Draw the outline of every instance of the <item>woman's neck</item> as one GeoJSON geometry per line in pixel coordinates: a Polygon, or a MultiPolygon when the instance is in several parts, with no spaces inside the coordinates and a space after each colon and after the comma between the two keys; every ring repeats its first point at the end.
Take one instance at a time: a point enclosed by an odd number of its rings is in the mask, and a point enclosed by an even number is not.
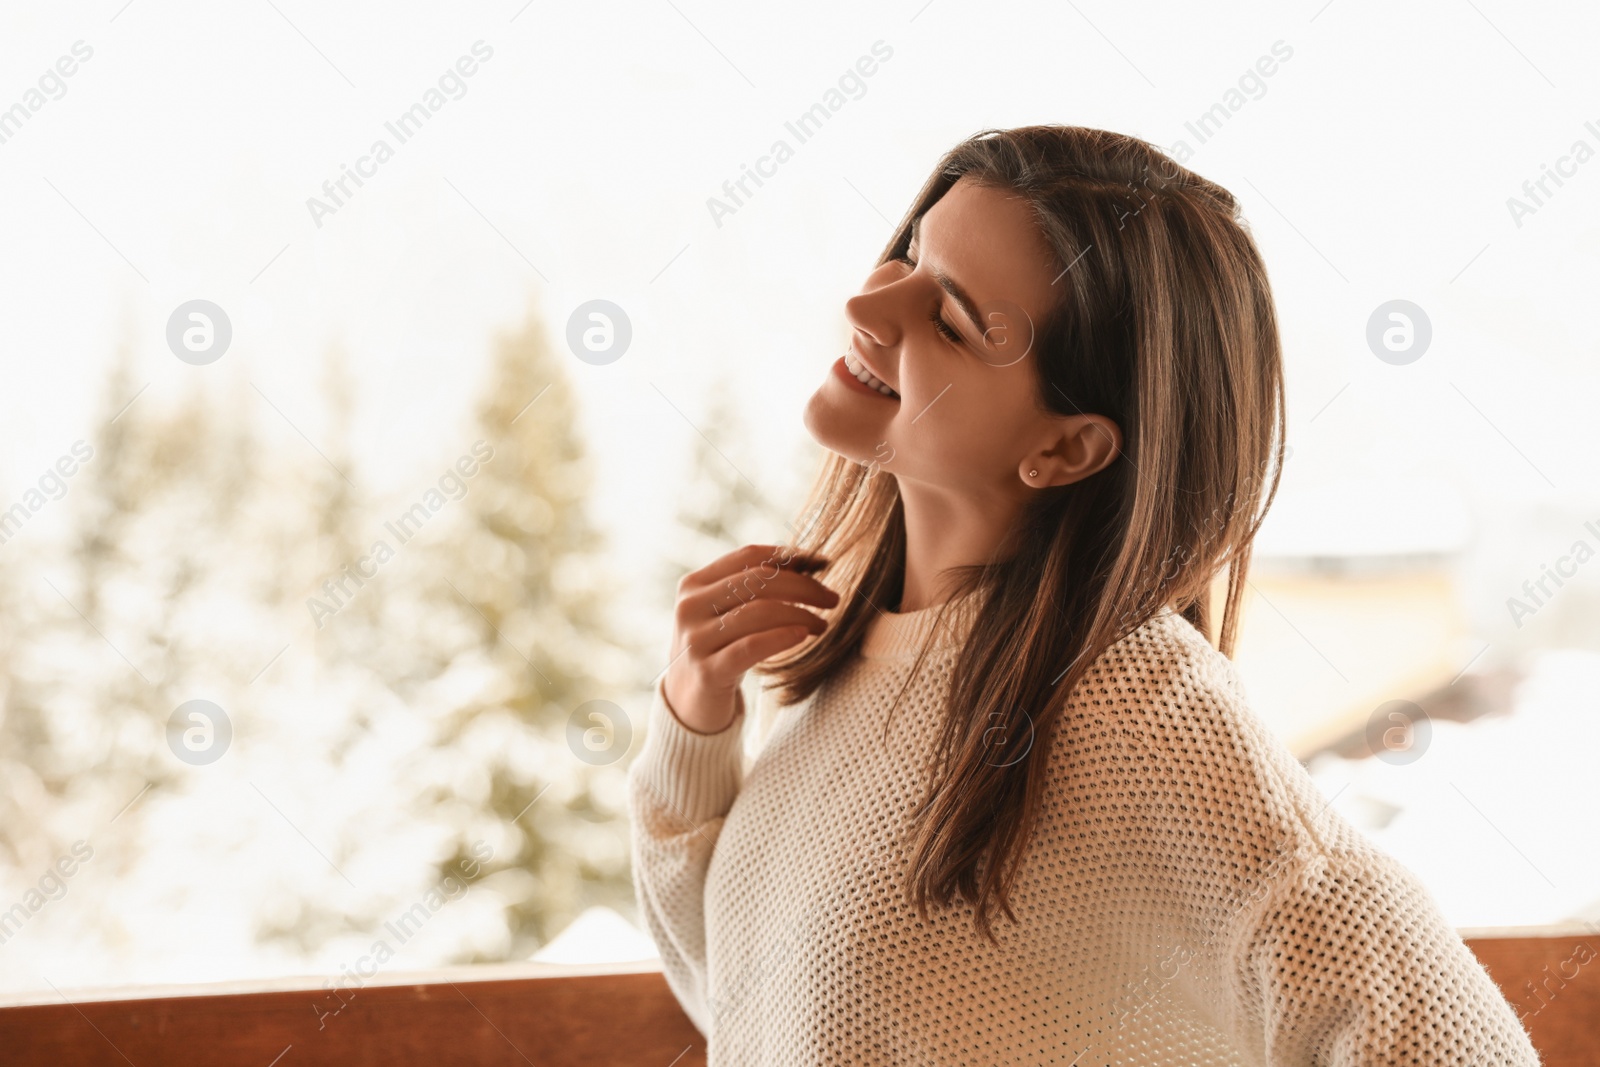
{"type": "Polygon", "coordinates": [[[922,483],[898,481],[906,535],[904,579],[898,612],[907,613],[941,603],[952,594],[956,579],[953,568],[993,562],[1010,532],[1024,502],[1023,497],[994,494],[978,499],[922,483]]]}

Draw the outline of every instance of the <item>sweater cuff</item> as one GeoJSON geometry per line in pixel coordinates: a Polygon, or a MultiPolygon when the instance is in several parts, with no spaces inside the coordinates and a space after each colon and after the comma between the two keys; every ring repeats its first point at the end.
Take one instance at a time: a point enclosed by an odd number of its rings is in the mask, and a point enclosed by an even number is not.
{"type": "Polygon", "coordinates": [[[703,734],[689,728],[677,719],[664,694],[664,678],[653,689],[645,742],[632,772],[678,815],[696,825],[728,813],[741,786],[743,753],[742,734],[746,715],[742,689],[736,693],[737,711],[732,723],[715,734],[703,734]]]}

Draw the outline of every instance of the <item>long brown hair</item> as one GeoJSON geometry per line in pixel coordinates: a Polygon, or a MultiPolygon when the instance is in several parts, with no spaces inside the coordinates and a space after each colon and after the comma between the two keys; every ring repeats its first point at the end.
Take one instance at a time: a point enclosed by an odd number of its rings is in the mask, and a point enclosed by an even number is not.
{"type": "MultiPolygon", "coordinates": [[[[958,656],[925,800],[917,814],[908,888],[920,915],[959,896],[973,905],[976,928],[993,940],[991,912],[997,908],[1016,921],[1008,900],[1044,789],[1050,742],[1072,691],[1101,653],[1169,605],[1231,656],[1252,541],[1276,490],[1282,461],[1284,410],[1280,341],[1266,271],[1234,196],[1139,139],[1100,130],[1054,125],[980,132],[946,153],[896,229],[878,264],[906,255],[913,223],[962,177],[1026,198],[1058,261],[1058,303],[1035,329],[1033,349],[1041,407],[1056,414],[1104,414],[1120,426],[1123,447],[1109,466],[1081,482],[1037,492],[1007,540],[1009,557],[961,568],[945,611],[968,595],[982,594],[982,607],[958,656]],[[994,737],[1034,739],[1025,756],[997,758],[994,737]],[[1212,580],[1227,569],[1220,625],[1213,633],[1212,580]]],[[[781,704],[802,701],[854,655],[873,615],[900,603],[906,536],[898,485],[869,466],[830,453],[801,514],[794,547],[828,561],[818,575],[842,594],[827,632],[766,667],[781,704]]]]}

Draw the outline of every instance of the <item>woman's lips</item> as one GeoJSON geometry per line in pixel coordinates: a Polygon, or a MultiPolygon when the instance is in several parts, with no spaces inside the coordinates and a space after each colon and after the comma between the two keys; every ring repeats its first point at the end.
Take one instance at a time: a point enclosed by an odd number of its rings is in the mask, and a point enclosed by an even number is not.
{"type": "Polygon", "coordinates": [[[843,381],[845,385],[857,392],[876,399],[891,402],[898,402],[900,397],[887,395],[859,380],[847,367],[843,355],[835,361],[832,367],[832,371],[835,376],[843,381]]]}

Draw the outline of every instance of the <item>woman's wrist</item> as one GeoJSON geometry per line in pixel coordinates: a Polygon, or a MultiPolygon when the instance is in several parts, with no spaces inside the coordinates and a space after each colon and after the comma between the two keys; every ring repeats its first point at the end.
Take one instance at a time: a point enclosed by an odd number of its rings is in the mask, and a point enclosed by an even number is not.
{"type": "Polygon", "coordinates": [[[663,685],[661,694],[663,702],[668,711],[680,726],[692,733],[702,736],[716,736],[722,734],[739,722],[744,712],[742,691],[736,688],[728,700],[726,713],[718,715],[694,714],[691,721],[686,720],[672,704],[663,685]],[[702,728],[708,722],[722,724],[713,728],[702,728]]]}

